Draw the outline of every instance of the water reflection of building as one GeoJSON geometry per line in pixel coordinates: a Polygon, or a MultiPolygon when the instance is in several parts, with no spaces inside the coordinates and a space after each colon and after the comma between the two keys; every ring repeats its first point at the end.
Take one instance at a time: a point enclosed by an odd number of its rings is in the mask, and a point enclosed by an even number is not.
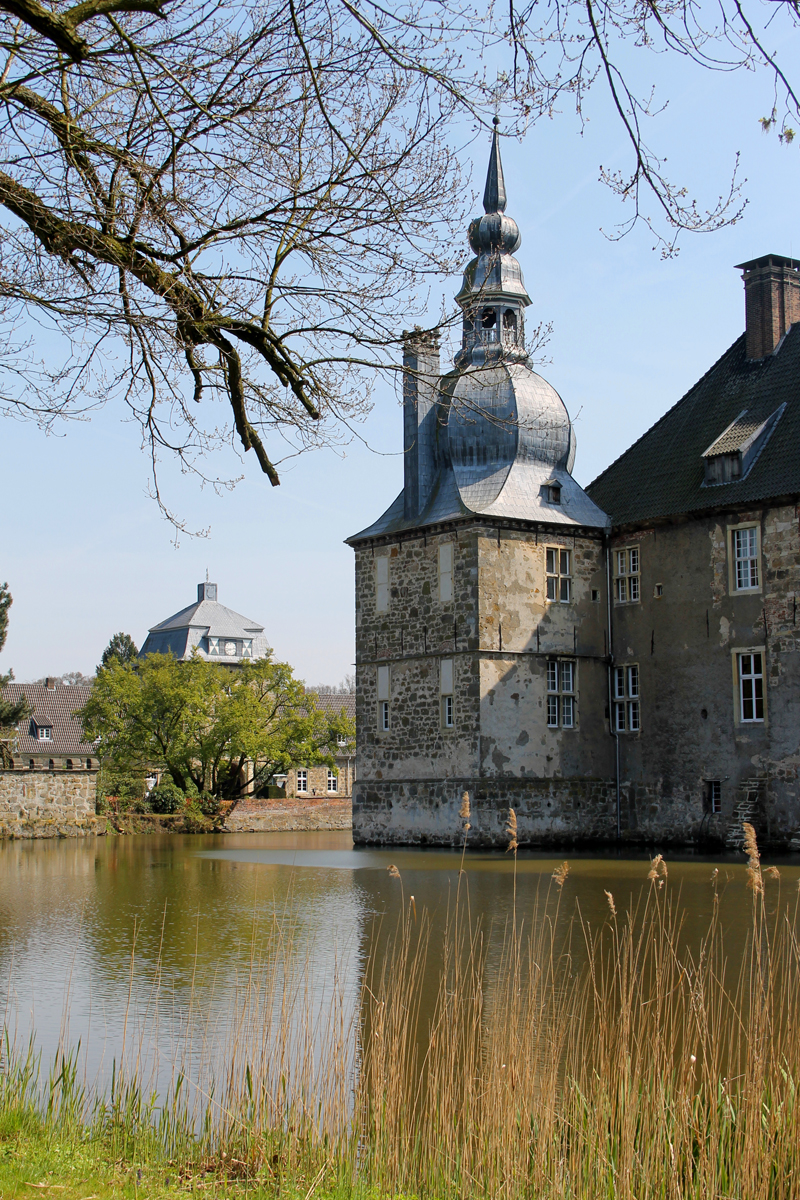
{"type": "Polygon", "coordinates": [[[797,724],[800,464],[800,262],[772,255],[743,264],[747,331],[676,407],[584,491],[573,478],[575,431],[559,395],[529,366],[523,314],[530,301],[514,253],[521,242],[516,224],[505,214],[506,194],[495,132],[484,198],[485,213],[468,228],[473,258],[457,297],[463,312],[462,344],[450,373],[441,374],[437,335],[420,331],[406,335],[404,354],[404,488],[378,521],[349,539],[356,553],[357,756],[353,835],[361,842],[457,842],[462,793],[470,794],[473,842],[503,841],[507,810],[515,808],[520,841],[637,840],[734,842],[746,818],[777,843],[800,837],[797,724]]]}

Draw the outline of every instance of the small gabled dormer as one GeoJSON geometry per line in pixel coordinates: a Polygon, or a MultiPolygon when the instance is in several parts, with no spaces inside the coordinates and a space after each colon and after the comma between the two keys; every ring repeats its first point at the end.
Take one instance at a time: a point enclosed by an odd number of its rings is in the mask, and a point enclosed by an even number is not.
{"type": "Polygon", "coordinates": [[[543,484],[541,490],[542,499],[548,504],[557,505],[561,505],[561,492],[562,488],[561,483],[557,478],[549,478],[543,484]]]}
{"type": "Polygon", "coordinates": [[[760,415],[754,415],[753,410],[743,410],[707,449],[702,456],[704,463],[704,475],[703,486],[715,486],[736,482],[745,478],[751,469],[772,433],[786,406],[783,404],[765,419],[760,415]]]}
{"type": "Polygon", "coordinates": [[[44,721],[40,722],[35,719],[37,718],[32,718],[31,722],[30,735],[39,741],[52,742],[52,725],[44,721]]]}

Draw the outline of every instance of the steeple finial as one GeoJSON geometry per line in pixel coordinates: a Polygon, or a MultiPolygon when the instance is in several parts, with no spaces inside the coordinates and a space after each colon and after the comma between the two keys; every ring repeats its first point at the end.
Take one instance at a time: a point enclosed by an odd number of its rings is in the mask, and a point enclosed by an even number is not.
{"type": "Polygon", "coordinates": [[[494,128],[492,144],[483,201],[483,205],[485,213],[504,212],[507,203],[499,145],[499,137],[498,133],[499,119],[496,115],[493,119],[494,128]]]}

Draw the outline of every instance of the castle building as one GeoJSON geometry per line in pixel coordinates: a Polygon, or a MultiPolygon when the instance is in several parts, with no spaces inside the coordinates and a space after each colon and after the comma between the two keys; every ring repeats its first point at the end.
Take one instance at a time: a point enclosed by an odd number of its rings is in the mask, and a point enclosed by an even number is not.
{"type": "Polygon", "coordinates": [[[197,585],[197,602],[187,607],[151,628],[140,652],[141,657],[154,653],[171,653],[180,661],[189,660],[195,652],[203,659],[222,662],[227,665],[239,665],[246,661],[264,657],[270,653],[270,647],[264,635],[264,626],[222,605],[217,598],[217,584],[206,582],[197,585]]]}
{"type": "Polygon", "coordinates": [[[503,844],[509,807],[515,810],[521,844],[612,840],[725,842],[749,816],[771,840],[787,842],[799,828],[796,597],[800,589],[799,499],[800,325],[800,263],[774,256],[744,264],[748,331],[677,406],[584,492],[571,475],[577,443],[567,410],[555,390],[532,370],[525,347],[524,312],[530,301],[515,254],[522,240],[507,205],[496,129],[483,202],[484,214],[468,228],[475,257],[467,266],[457,299],[463,313],[462,343],[451,371],[441,373],[437,336],[419,331],[405,335],[404,357],[404,487],[378,521],[347,540],[355,548],[357,732],[353,827],[356,842],[453,844],[464,836],[458,814],[464,791],[470,796],[470,844],[503,844]]]}

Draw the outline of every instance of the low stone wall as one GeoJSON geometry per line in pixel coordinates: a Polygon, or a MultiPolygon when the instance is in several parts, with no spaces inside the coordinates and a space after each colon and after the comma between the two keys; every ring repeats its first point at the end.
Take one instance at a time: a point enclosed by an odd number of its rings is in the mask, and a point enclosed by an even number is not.
{"type": "Polygon", "coordinates": [[[0,770],[0,838],[49,838],[94,835],[96,822],[95,814],[97,771],[84,769],[66,770],[50,771],[0,770]]]}
{"type": "Polygon", "coordinates": [[[352,801],[348,798],[309,798],[252,801],[239,804],[225,822],[225,830],[232,832],[315,831],[350,829],[352,824],[352,801]]]}

